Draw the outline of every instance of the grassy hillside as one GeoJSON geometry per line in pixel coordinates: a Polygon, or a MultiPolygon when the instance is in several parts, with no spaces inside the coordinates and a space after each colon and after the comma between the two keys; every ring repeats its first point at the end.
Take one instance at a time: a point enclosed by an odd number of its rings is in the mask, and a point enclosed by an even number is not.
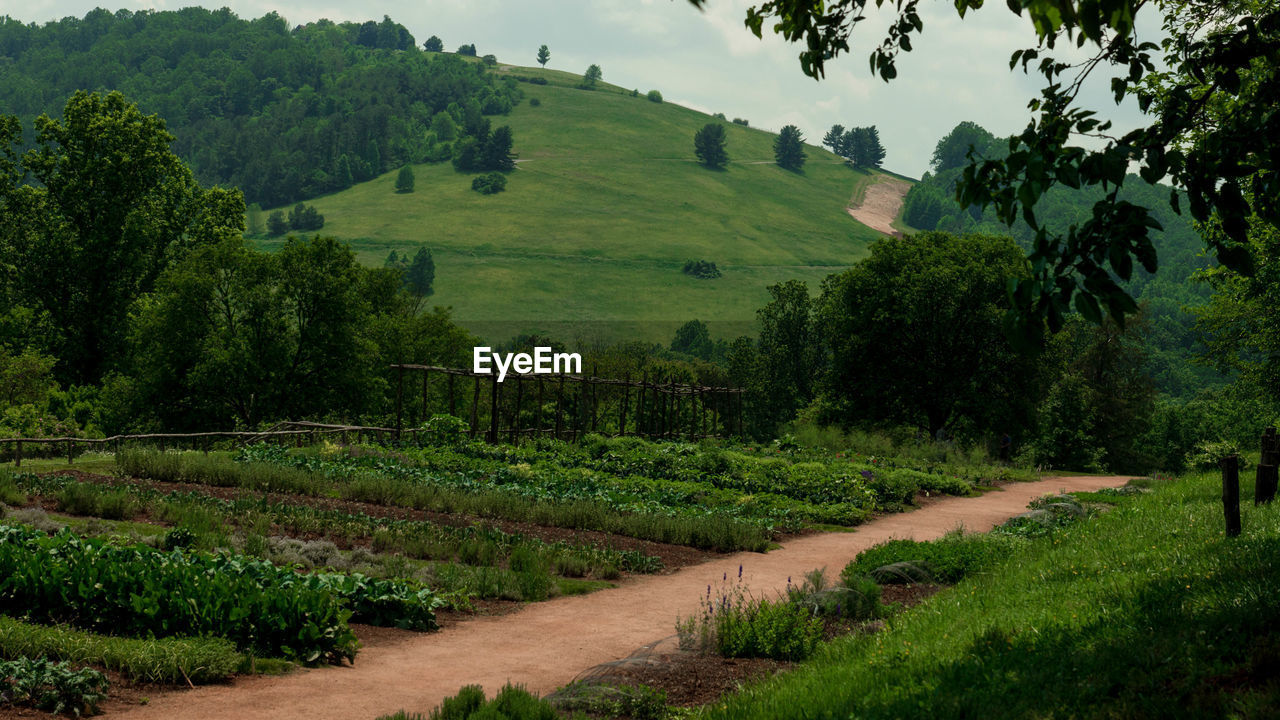
{"type": "Polygon", "coordinates": [[[732,162],[726,171],[711,171],[694,162],[692,136],[711,117],[608,85],[592,92],[574,88],[580,77],[562,72],[504,66],[498,71],[547,78],[550,84],[521,86],[540,106],[524,101],[507,118],[493,117],[494,125],[511,124],[520,162],[503,193],[486,197],[470,189],[470,176],[455,172],[448,163],[415,166],[416,193],[394,193],[395,171],[314,202],[326,218],[325,231],[351,243],[365,263],[380,264],[392,248],[405,253],[425,244],[433,253],[437,266],[435,303],[452,306],[459,321],[491,339],[504,339],[519,331],[543,330],[565,337],[640,338],[667,343],[680,323],[695,318],[707,321],[715,334],[731,336],[752,331],[755,310],[767,301],[767,285],[792,278],[806,279],[814,289],[822,278],[860,258],[877,234],[848,217],[845,205],[876,174],[853,170],[822,148],[810,147],[802,175],[773,165],[772,133],[727,123],[727,148],[732,162]],[[682,274],[681,267],[689,258],[715,261],[724,276],[702,281],[682,274]]]}

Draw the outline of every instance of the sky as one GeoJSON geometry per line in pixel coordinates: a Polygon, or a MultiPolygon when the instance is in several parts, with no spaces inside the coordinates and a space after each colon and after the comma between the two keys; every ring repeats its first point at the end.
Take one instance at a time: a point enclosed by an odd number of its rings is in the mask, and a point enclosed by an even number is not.
{"type": "MultiPolygon", "coordinates": [[[[935,143],[960,121],[971,120],[1002,136],[1020,131],[1031,118],[1026,103],[1040,92],[1039,77],[1008,70],[1008,58],[1014,50],[1035,45],[1030,23],[995,1],[961,21],[949,0],[925,0],[919,9],[925,27],[912,52],[898,56],[898,78],[887,84],[871,74],[866,57],[882,39],[892,14],[870,12],[851,41],[852,52],[828,63],[826,78],[818,82],[802,74],[797,56],[800,50],[767,30],[759,40],[742,25],[748,7],[761,0],[709,0],[701,11],[680,0],[331,0],[0,0],[0,12],[28,23],[85,15],[92,8],[173,10],[192,5],[228,7],[242,17],[256,17],[274,10],[295,25],[319,19],[361,21],[389,16],[409,29],[420,44],[431,35],[439,35],[448,51],[473,42],[479,54],[495,54],[502,63],[534,66],[537,47],[546,43],[552,52],[548,67],[580,74],[592,63],[602,66],[605,81],[642,92],[657,88],[666,100],[710,113],[746,118],[752,126],[776,131],[786,124],[798,125],[809,143],[818,144],[830,125],[876,126],[888,153],[883,167],[914,178],[927,171],[935,143]]],[[[1086,88],[1083,101],[1122,130],[1140,124],[1141,116],[1132,103],[1116,108],[1103,81],[1086,88]]]]}

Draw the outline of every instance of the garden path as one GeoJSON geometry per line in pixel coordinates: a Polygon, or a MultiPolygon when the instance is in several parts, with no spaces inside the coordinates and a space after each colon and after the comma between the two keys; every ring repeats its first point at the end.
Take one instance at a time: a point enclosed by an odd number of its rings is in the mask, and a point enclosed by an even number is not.
{"type": "Polygon", "coordinates": [[[777,593],[812,569],[826,567],[830,578],[865,548],[892,538],[932,539],[960,526],[972,531],[984,531],[1025,510],[1030,501],[1045,494],[1063,491],[1089,491],[1125,484],[1127,476],[1050,477],[1036,482],[1009,484],[975,498],[941,497],[910,512],[881,516],[849,532],[823,533],[793,538],[768,554],[742,553],[722,556],[669,574],[631,577],[615,588],[528,605],[510,614],[472,618],[431,634],[381,630],[368,637],[353,666],[312,669],[278,677],[245,677],[230,684],[162,694],[147,704],[106,714],[110,720],[240,720],[302,718],[309,720],[368,720],[403,709],[425,714],[465,684],[480,684],[491,694],[507,682],[518,683],[539,694],[550,692],[593,666],[628,656],[637,648],[672,634],[677,617],[694,615],[709,589],[741,573],[744,584],[754,595],[777,593]]]}

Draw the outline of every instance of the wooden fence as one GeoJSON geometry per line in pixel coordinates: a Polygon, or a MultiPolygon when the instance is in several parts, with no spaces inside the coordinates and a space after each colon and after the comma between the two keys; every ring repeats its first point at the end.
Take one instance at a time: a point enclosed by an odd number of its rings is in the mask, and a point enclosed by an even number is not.
{"type": "Polygon", "coordinates": [[[573,441],[589,432],[622,437],[628,435],[659,439],[694,439],[742,434],[742,388],[689,385],[645,374],[639,381],[578,375],[508,374],[500,384],[495,374],[479,374],[470,370],[414,364],[391,365],[397,374],[396,427],[401,430],[414,413],[419,424],[438,412],[469,420],[471,437],[482,436],[490,442],[519,442],[521,438],[547,436],[573,441]],[[406,374],[421,375],[421,402],[406,395],[406,374]],[[432,378],[442,379],[441,387],[433,389],[432,378]]]}

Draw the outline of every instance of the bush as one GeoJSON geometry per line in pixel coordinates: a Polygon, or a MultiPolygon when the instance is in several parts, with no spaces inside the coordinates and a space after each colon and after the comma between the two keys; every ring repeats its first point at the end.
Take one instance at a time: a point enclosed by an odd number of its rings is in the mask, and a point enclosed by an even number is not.
{"type": "Polygon", "coordinates": [[[460,444],[468,438],[469,426],[464,420],[447,414],[435,414],[423,425],[419,437],[422,442],[431,446],[455,446],[460,444]]]}
{"type": "Polygon", "coordinates": [[[748,595],[740,584],[728,590],[722,590],[717,598],[705,598],[700,616],[678,620],[676,627],[682,649],[712,650],[724,657],[758,657],[792,661],[803,660],[811,655],[822,638],[825,624],[806,607],[787,599],[772,601],[748,595]]]}
{"type": "Polygon", "coordinates": [[[495,55],[491,54],[487,54],[483,56],[482,61],[486,66],[495,66],[497,63],[497,59],[495,55]]]}
{"type": "Polygon", "coordinates": [[[863,576],[882,583],[900,583],[933,582],[951,584],[958,582],[966,576],[985,569],[1007,557],[1013,549],[1021,545],[1021,539],[1005,534],[963,534],[955,532],[933,541],[891,540],[863,551],[845,567],[841,574],[842,582],[851,587],[863,576]]]}
{"type": "Polygon", "coordinates": [[[495,172],[491,172],[473,178],[472,189],[485,195],[495,194],[504,191],[506,186],[506,177],[500,173],[495,172]]]}
{"type": "Polygon", "coordinates": [[[714,279],[722,276],[715,263],[704,260],[688,260],[681,271],[685,274],[700,279],[714,279]]]}
{"type": "Polygon", "coordinates": [[[749,126],[748,120],[743,118],[732,118],[732,123],[744,126],[749,126]]]}
{"type": "Polygon", "coordinates": [[[289,227],[294,230],[303,231],[315,231],[323,228],[325,221],[324,216],[318,212],[314,206],[299,203],[289,212],[289,227]]]}
{"type": "Polygon", "coordinates": [[[283,235],[289,231],[289,224],[285,217],[283,211],[277,210],[269,214],[267,221],[267,231],[268,235],[274,237],[283,235]]]}
{"type": "MultiPolygon", "coordinates": [[[[558,715],[549,703],[536,697],[520,686],[505,685],[491,701],[487,701],[483,690],[478,684],[462,687],[456,695],[445,699],[430,715],[431,720],[479,720],[484,719],[531,720],[558,720],[558,715]]],[[[408,715],[403,712],[379,720],[412,720],[418,716],[408,715]]]]}
{"type": "Polygon", "coordinates": [[[663,102],[663,97],[661,93],[657,90],[650,90],[647,94],[647,98],[652,102],[659,103],[659,104],[663,102]]]}
{"type": "Polygon", "coordinates": [[[536,97],[532,97],[529,101],[530,107],[539,107],[541,104],[540,99],[536,97]]]}
{"type": "Polygon", "coordinates": [[[80,715],[96,713],[98,702],[105,698],[108,681],[105,675],[91,668],[74,670],[65,662],[55,664],[44,658],[19,658],[12,661],[0,662],[0,705],[21,705],[56,714],[80,715]]]}

